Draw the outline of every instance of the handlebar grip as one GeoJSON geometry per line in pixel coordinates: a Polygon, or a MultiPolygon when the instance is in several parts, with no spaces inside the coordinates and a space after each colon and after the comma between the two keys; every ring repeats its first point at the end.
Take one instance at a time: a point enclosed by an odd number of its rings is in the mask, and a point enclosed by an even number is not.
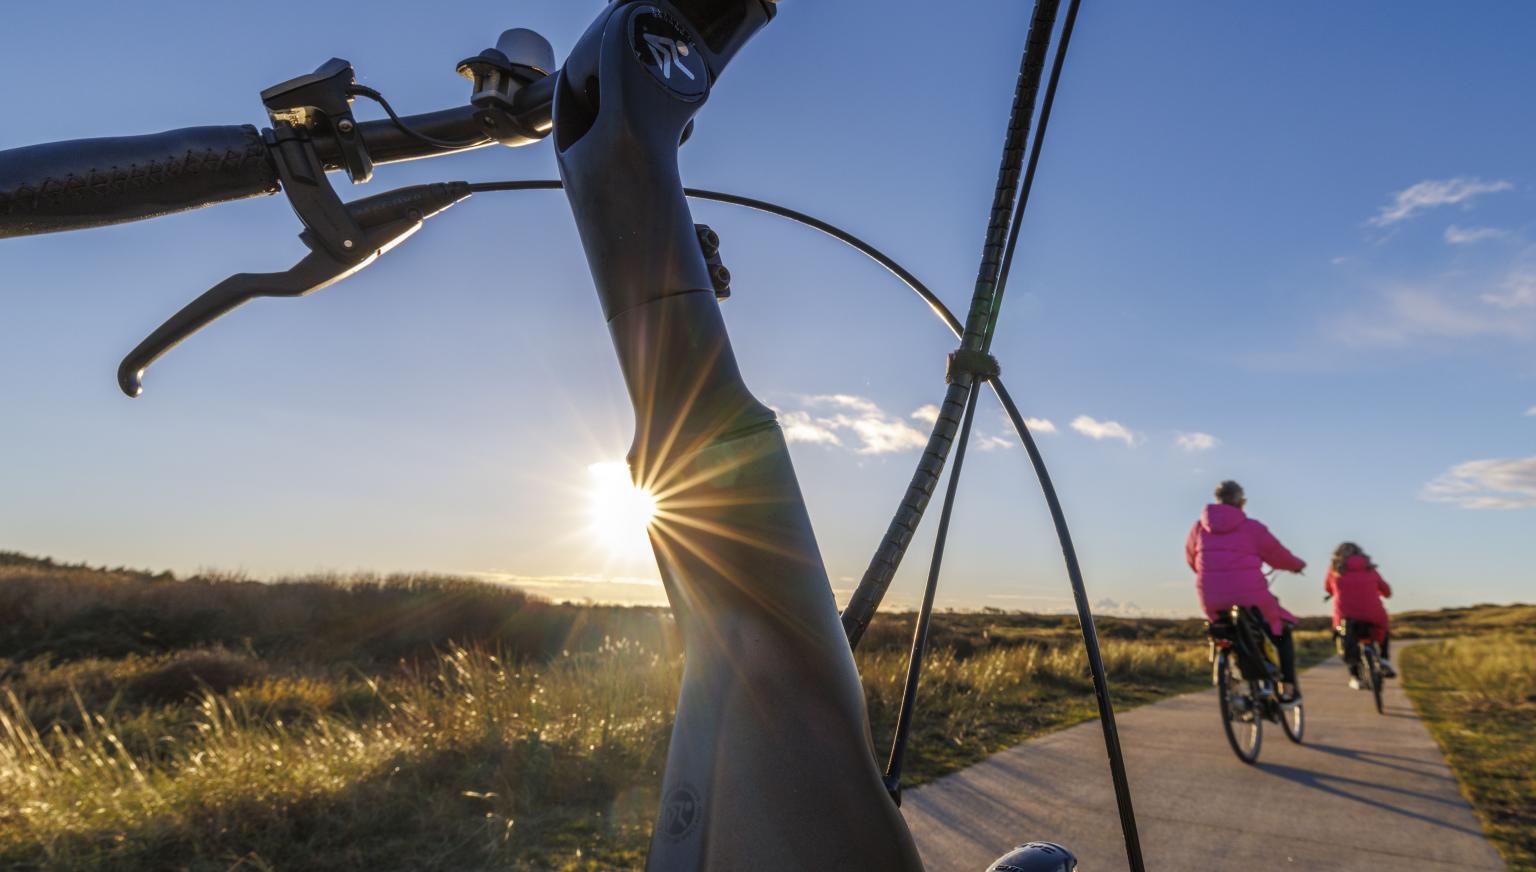
{"type": "Polygon", "coordinates": [[[280,190],[276,173],[262,137],[252,125],[190,127],[149,135],[65,141],[0,151],[0,238],[88,228],[144,219],[233,200],[274,193],[280,190]]]}

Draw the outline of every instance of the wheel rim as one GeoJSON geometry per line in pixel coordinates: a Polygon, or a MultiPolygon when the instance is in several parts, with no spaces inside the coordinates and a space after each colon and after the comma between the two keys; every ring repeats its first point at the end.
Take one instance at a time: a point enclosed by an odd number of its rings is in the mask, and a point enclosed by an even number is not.
{"type": "Polygon", "coordinates": [[[1259,709],[1257,687],[1255,683],[1245,681],[1235,672],[1227,655],[1224,651],[1219,657],[1217,669],[1221,679],[1218,689],[1220,710],[1227,739],[1234,753],[1245,763],[1253,763],[1258,755],[1262,739],[1262,714],[1259,709]]]}
{"type": "Polygon", "coordinates": [[[1301,743],[1303,738],[1305,726],[1305,719],[1303,705],[1299,701],[1290,707],[1281,707],[1281,723],[1285,733],[1290,740],[1297,743],[1301,743]]]}

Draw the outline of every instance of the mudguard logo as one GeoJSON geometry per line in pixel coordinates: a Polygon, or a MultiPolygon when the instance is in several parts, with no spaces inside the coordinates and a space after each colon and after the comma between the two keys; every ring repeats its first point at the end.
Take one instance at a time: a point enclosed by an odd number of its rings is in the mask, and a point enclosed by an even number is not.
{"type": "Polygon", "coordinates": [[[690,70],[683,58],[690,52],[686,43],[672,40],[655,34],[647,33],[642,36],[656,62],[660,66],[663,79],[670,79],[673,67],[691,80],[696,78],[695,74],[690,70]]]}
{"type": "Polygon", "coordinates": [[[697,827],[703,815],[703,808],[697,793],[691,786],[684,783],[673,788],[667,795],[662,807],[661,818],[658,825],[662,833],[670,840],[679,841],[690,835],[697,827]]]}
{"type": "Polygon", "coordinates": [[[683,100],[691,102],[702,98],[709,88],[706,61],[679,22],[652,5],[636,8],[629,21],[630,44],[635,58],[661,86],[683,100]]]}

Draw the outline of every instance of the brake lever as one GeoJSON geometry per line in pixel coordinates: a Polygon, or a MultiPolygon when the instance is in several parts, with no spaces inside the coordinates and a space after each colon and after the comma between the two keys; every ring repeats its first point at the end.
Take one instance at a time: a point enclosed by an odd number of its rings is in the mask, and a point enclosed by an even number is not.
{"type": "Polygon", "coordinates": [[[116,374],[119,386],[129,398],[142,394],[142,377],[148,366],[200,329],[248,301],[260,297],[297,297],[306,295],[352,275],[413,234],[427,219],[472,195],[467,182],[450,182],[411,186],[344,204],[347,212],[362,230],[366,241],[365,255],[343,261],[334,258],[314,231],[306,229],[299,237],[312,251],[288,271],[269,273],[242,273],[231,276],[198,297],[158,327],[123,359],[116,374]]]}

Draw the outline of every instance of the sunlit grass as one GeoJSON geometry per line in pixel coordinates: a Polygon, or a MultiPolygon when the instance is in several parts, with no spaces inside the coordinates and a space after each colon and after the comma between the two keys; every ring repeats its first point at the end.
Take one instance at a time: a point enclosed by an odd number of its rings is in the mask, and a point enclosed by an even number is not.
{"type": "Polygon", "coordinates": [[[678,670],[655,655],[618,643],[598,652],[561,657],[537,670],[510,664],[492,655],[455,647],[429,667],[372,685],[382,714],[365,720],[326,711],[324,694],[298,725],[262,711],[258,694],[204,692],[195,699],[192,729],[132,753],[120,736],[115,718],[82,711],[78,726],[39,730],[13,691],[0,704],[0,867],[11,863],[73,869],[198,867],[221,868],[245,858],[275,867],[409,869],[440,867],[597,868],[631,861],[648,828],[652,805],[645,784],[663,760],[678,670]]]}
{"type": "Polygon", "coordinates": [[[1405,648],[1400,656],[1405,688],[1440,745],[1490,837],[1514,872],[1536,870],[1536,636],[1505,633],[1453,639],[1405,648]]]}
{"type": "MultiPolygon", "coordinates": [[[[682,666],[670,621],[657,610],[558,606],[498,587],[453,579],[337,579],[268,584],[215,576],[183,581],[148,574],[50,566],[13,556],[0,564],[0,748],[0,868],[67,870],[228,869],[637,869],[643,864],[682,666]]],[[[1017,741],[1095,716],[1087,665],[1071,617],[992,613],[939,613],[935,618],[907,771],[909,785],[952,771],[1017,741]]],[[[1209,664],[1197,621],[1104,619],[1099,626],[1116,701],[1120,709],[1206,685],[1209,664]]],[[[856,658],[865,679],[878,756],[883,760],[899,699],[912,615],[880,615],[856,658]]],[[[1326,650],[1326,634],[1304,635],[1304,661],[1326,650]]]]}

